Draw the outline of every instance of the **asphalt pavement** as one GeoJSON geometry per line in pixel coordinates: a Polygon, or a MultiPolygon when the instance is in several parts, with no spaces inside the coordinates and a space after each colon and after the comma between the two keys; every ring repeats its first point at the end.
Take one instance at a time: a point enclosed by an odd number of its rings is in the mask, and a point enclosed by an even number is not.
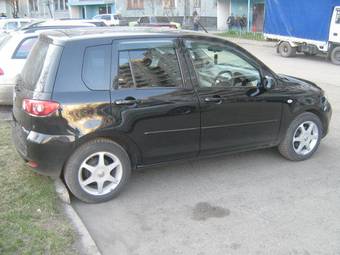
{"type": "Polygon", "coordinates": [[[239,44],[247,49],[270,66],[274,71],[300,77],[314,81],[325,90],[333,107],[333,117],[329,135],[323,140],[317,153],[310,160],[298,163],[287,161],[279,155],[275,148],[168,165],[133,173],[131,180],[125,190],[115,199],[106,203],[92,205],[86,204],[74,199],[72,203],[87,227],[103,254],[155,255],[180,254],[190,255],[261,254],[292,254],[296,255],[319,254],[340,254],[340,134],[340,67],[331,64],[323,57],[311,57],[299,56],[295,58],[285,59],[277,55],[272,43],[253,43],[248,41],[236,40],[239,44]]]}

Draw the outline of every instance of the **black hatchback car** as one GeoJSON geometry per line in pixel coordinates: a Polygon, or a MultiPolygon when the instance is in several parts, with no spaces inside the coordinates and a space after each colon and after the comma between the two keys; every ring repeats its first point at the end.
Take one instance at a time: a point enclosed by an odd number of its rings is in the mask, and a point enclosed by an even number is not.
{"type": "Polygon", "coordinates": [[[42,174],[62,177],[70,191],[78,198],[87,202],[101,202],[113,198],[127,182],[132,169],[177,160],[278,146],[280,153],[289,160],[299,161],[311,157],[318,147],[321,139],[327,134],[331,115],[331,107],[322,90],[313,83],[296,78],[276,74],[255,57],[240,47],[221,38],[199,33],[160,30],[118,31],[90,28],[92,29],[47,32],[41,35],[31,53],[15,88],[13,114],[13,140],[17,150],[28,164],[42,174]]]}

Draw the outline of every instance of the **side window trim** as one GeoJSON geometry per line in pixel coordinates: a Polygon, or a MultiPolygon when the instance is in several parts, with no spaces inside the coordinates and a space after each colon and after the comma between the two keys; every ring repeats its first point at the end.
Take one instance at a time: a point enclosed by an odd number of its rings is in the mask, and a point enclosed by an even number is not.
{"type": "MultiPolygon", "coordinates": [[[[112,63],[118,63],[113,65],[112,70],[112,81],[111,90],[119,90],[119,81],[118,83],[119,76],[119,58],[120,52],[127,51],[130,60],[130,51],[135,50],[145,50],[156,47],[155,46],[151,47],[145,47],[145,45],[152,43],[158,43],[160,46],[173,44],[177,60],[178,67],[181,75],[181,86],[175,88],[186,88],[188,87],[185,82],[182,67],[182,61],[180,60],[179,51],[180,49],[178,45],[178,38],[174,37],[167,37],[165,38],[161,37],[159,38],[156,37],[148,39],[139,39],[132,41],[126,40],[118,40],[114,41],[112,49],[112,63]]],[[[131,70],[134,84],[136,84],[135,77],[132,66],[129,60],[129,65],[131,70]]],[[[143,88],[133,87],[135,88],[124,88],[127,89],[152,89],[151,87],[147,87],[143,88]]],[[[172,87],[164,87],[164,89],[168,89],[172,87]]],[[[158,89],[162,89],[162,87],[158,87],[158,89]]]]}
{"type": "Polygon", "coordinates": [[[23,44],[24,43],[28,40],[33,39],[38,39],[38,36],[33,36],[31,37],[27,37],[22,40],[21,41],[15,49],[11,57],[13,59],[26,59],[27,57],[26,58],[20,57],[15,56],[17,55],[18,51],[21,47],[23,44]]]}
{"type": "MultiPolygon", "coordinates": [[[[209,41],[205,38],[195,37],[183,37],[182,40],[182,46],[184,50],[185,57],[186,63],[190,71],[190,75],[194,75],[194,77],[190,77],[193,83],[194,88],[199,88],[201,87],[197,84],[199,83],[199,78],[193,62],[191,58],[185,43],[187,41],[193,41],[200,42],[213,43],[218,44],[219,42],[220,41],[214,42],[209,41]]],[[[236,50],[231,48],[231,53],[234,54],[242,59],[248,63],[252,66],[258,71],[260,75],[261,83],[263,82],[263,78],[264,76],[263,71],[260,65],[242,53],[236,50]]],[[[233,87],[236,88],[250,88],[248,87],[233,87]]]]}

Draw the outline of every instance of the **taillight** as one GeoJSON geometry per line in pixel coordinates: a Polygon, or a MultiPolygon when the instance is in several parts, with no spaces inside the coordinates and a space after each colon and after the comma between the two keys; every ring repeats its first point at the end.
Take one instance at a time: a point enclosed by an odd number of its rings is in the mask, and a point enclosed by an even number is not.
{"type": "Polygon", "coordinates": [[[41,117],[45,117],[48,116],[58,110],[60,106],[60,104],[56,102],[52,101],[47,101],[28,99],[24,99],[22,105],[23,110],[29,114],[33,116],[41,117]]]}
{"type": "Polygon", "coordinates": [[[2,68],[0,68],[0,76],[5,74],[4,73],[4,72],[2,68]]]}

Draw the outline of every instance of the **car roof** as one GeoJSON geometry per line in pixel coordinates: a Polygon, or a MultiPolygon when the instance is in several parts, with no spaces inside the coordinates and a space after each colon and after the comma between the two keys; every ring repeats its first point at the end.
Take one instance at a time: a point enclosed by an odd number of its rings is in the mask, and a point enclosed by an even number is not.
{"type": "Polygon", "coordinates": [[[96,27],[92,28],[81,28],[72,30],[70,29],[63,29],[43,32],[40,36],[48,38],[57,44],[63,44],[69,41],[81,41],[94,39],[117,38],[121,38],[134,37],[138,38],[153,37],[172,37],[195,36],[199,36],[209,38],[222,38],[217,36],[210,34],[198,32],[183,30],[164,28],[155,28],[133,27],[111,27],[107,28],[96,27]]]}

